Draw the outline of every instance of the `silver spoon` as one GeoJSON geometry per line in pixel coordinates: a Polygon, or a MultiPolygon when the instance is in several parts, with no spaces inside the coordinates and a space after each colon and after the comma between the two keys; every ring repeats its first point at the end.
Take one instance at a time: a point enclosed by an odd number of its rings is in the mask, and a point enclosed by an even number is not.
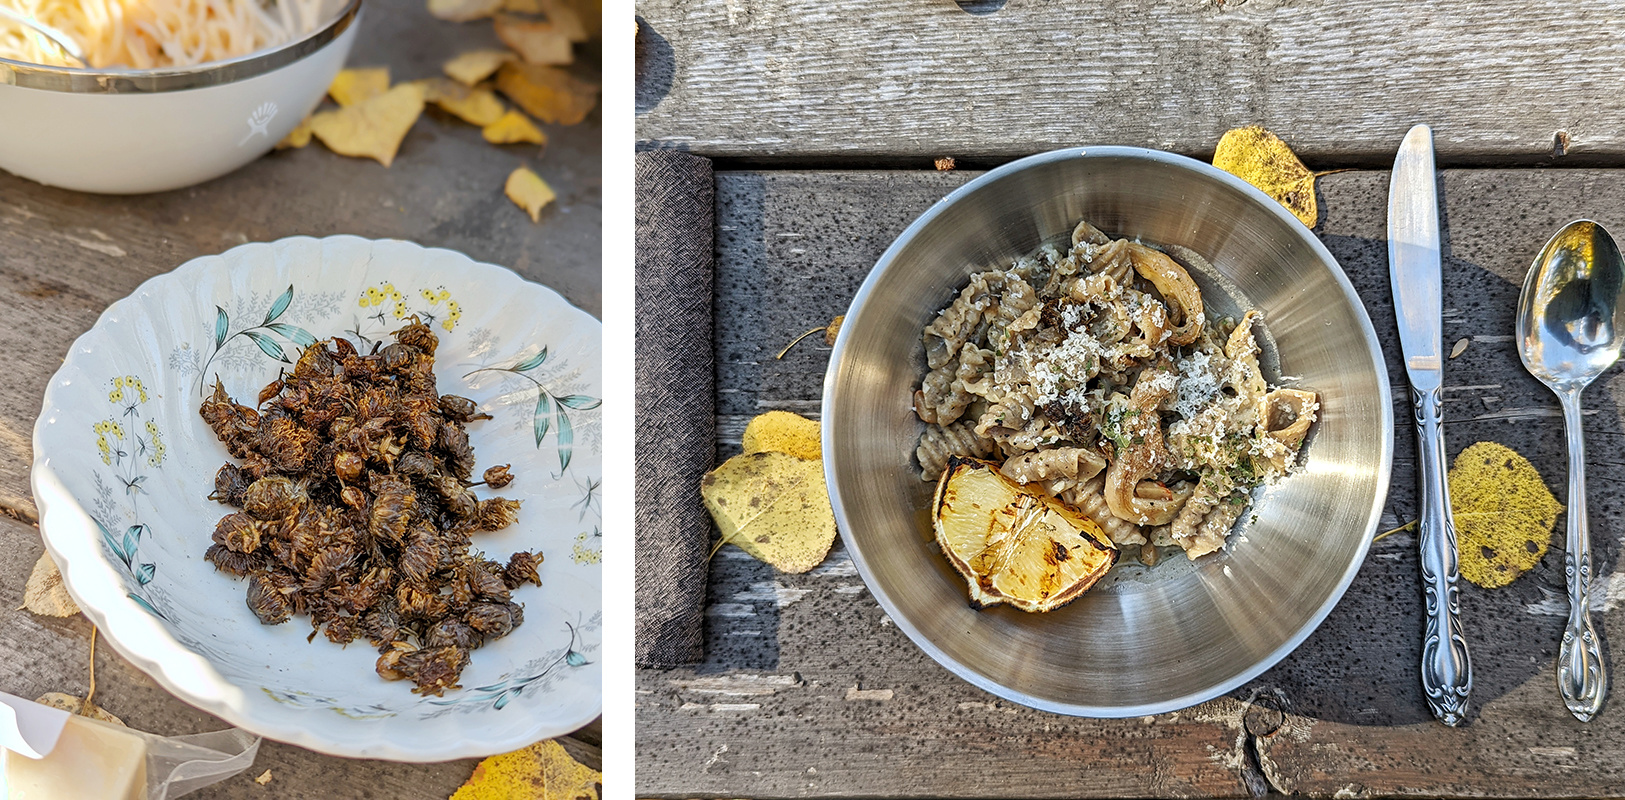
{"type": "Polygon", "coordinates": [[[71,37],[56,29],[30,17],[0,6],[0,17],[20,24],[33,30],[49,40],[68,57],[76,62],[79,67],[89,67],[88,61],[83,51],[71,37]]]}
{"type": "Polygon", "coordinates": [[[1582,390],[1617,361],[1625,341],[1625,262],[1613,239],[1601,225],[1589,220],[1574,220],[1548,240],[1530,268],[1520,296],[1516,332],[1525,368],[1559,395],[1564,415],[1569,457],[1567,527],[1565,566],[1571,608],[1559,652],[1557,674],[1559,689],[1570,712],[1581,721],[1589,721],[1599,710],[1606,694],[1607,677],[1601,655],[1601,642],[1590,616],[1591,560],[1585,497],[1583,428],[1580,401],[1582,390]]]}

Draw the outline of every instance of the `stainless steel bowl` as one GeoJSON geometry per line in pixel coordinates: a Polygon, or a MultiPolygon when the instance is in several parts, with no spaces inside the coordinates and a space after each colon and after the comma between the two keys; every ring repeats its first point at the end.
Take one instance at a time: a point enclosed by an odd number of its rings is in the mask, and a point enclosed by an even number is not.
{"type": "Polygon", "coordinates": [[[1393,425],[1386,368],[1374,330],[1352,286],[1330,253],[1300,222],[1258,190],[1226,172],[1181,156],[1136,148],[1094,147],[1047,152],[1000,167],[954,191],[913,223],[880,258],[851,304],[833,352],[823,397],[825,472],[841,534],[868,587],[897,625],[933,658],[966,680],[1001,697],[1043,710],[1083,716],[1122,717],[1166,712],[1214,698],[1259,675],[1306,639],[1347,589],[1365,556],[1390,483],[1393,425]],[[1233,284],[1264,316],[1283,371],[1321,395],[1321,417],[1310,437],[1303,471],[1264,491],[1232,535],[1233,547],[1193,563],[1178,555],[1153,568],[1123,565],[1080,599],[1049,614],[1028,614],[1005,607],[974,610],[962,582],[933,540],[928,510],[931,485],[920,480],[912,455],[921,426],[911,411],[911,394],[925,372],[921,330],[976,271],[997,267],[1067,235],[1081,218],[1111,234],[1189,248],[1207,259],[1218,274],[1206,282],[1233,284]]]}

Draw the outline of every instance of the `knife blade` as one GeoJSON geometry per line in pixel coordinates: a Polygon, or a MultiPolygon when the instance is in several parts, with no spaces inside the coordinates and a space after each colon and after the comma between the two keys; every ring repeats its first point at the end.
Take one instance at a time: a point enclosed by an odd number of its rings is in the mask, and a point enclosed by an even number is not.
{"type": "Polygon", "coordinates": [[[1388,217],[1390,278],[1403,357],[1410,383],[1418,446],[1418,537],[1426,616],[1421,664],[1421,682],[1431,711],[1444,725],[1455,726],[1464,720],[1472,681],[1470,659],[1459,617],[1458,556],[1454,524],[1449,503],[1442,429],[1442,274],[1432,133],[1427,125],[1415,125],[1399,147],[1391,177],[1388,217]]]}

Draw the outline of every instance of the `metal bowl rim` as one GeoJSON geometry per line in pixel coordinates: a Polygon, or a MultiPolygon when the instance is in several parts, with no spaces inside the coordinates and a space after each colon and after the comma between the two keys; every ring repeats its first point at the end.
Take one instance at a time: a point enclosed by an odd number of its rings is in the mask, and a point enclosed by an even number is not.
{"type": "Polygon", "coordinates": [[[299,61],[331,44],[355,22],[364,0],[347,0],[341,10],[310,33],[279,45],[232,58],[182,67],[161,67],[145,69],[102,69],[53,66],[0,57],[0,84],[73,94],[148,94],[196,89],[233,83],[261,75],[299,61]]]}
{"type": "MultiPolygon", "coordinates": [[[[846,315],[853,318],[863,309],[881,275],[924,228],[948,208],[979,189],[1019,172],[1069,160],[1111,158],[1139,160],[1188,170],[1237,190],[1283,222],[1330,270],[1345,299],[1358,311],[1363,335],[1375,363],[1380,396],[1381,440],[1376,492],[1363,535],[1338,584],[1312,616],[1280,646],[1249,667],[1202,690],[1162,702],[1117,706],[1095,706],[1051,701],[1011,689],[976,672],[941,650],[908,619],[880,586],[854,539],[840,493],[834,456],[824,458],[825,478],[841,538],[863,581],[893,622],[923,651],[959,677],[996,696],[1043,711],[1079,717],[1120,718],[1147,716],[1183,709],[1226,694],[1265,672],[1302,644],[1326,618],[1345,593],[1364,562],[1385,503],[1391,478],[1394,425],[1390,383],[1382,350],[1365,307],[1340,264],[1313,232],[1275,200],[1240,178],[1203,162],[1173,153],[1137,147],[1116,145],[1066,148],[1028,156],[993,169],[945,195],[906,228],[883,253],[856,292],[846,315]]],[[[851,326],[843,326],[831,351],[821,404],[821,419],[830,420],[836,382],[848,343],[851,326]]],[[[822,425],[821,445],[825,453],[835,453],[832,425],[822,425]]]]}

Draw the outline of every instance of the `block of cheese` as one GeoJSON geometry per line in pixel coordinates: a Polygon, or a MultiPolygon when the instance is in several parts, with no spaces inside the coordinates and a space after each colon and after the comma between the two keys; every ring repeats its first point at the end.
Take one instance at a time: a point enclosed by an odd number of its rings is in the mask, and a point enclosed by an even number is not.
{"type": "Polygon", "coordinates": [[[43,759],[32,759],[12,751],[0,749],[4,762],[0,798],[7,800],[70,800],[76,798],[103,800],[143,800],[146,796],[146,765],[147,747],[145,739],[128,729],[77,715],[69,718],[55,746],[43,759]]]}

